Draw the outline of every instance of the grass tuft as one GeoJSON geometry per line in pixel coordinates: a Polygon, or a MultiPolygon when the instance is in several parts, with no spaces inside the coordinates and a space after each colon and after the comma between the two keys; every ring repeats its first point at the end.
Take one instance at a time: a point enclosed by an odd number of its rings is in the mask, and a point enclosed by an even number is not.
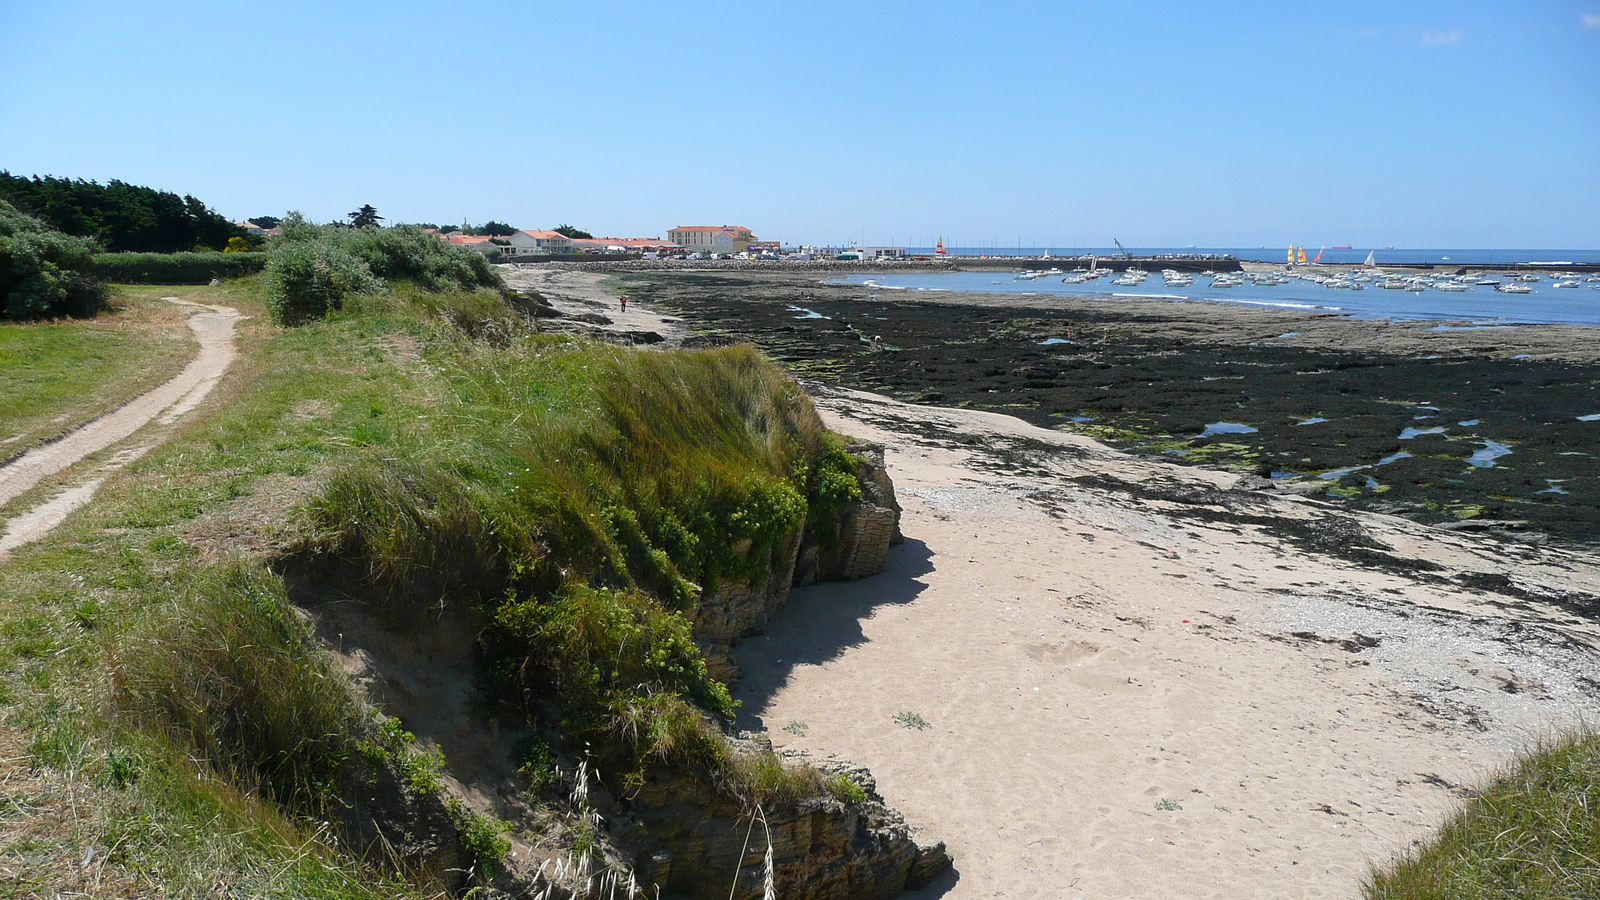
{"type": "Polygon", "coordinates": [[[1536,897],[1551,900],[1584,900],[1600,896],[1600,778],[1600,734],[1585,732],[1554,742],[1522,757],[1507,774],[1495,780],[1418,850],[1386,868],[1370,873],[1364,892],[1369,900],[1486,900],[1493,898],[1536,897]]]}

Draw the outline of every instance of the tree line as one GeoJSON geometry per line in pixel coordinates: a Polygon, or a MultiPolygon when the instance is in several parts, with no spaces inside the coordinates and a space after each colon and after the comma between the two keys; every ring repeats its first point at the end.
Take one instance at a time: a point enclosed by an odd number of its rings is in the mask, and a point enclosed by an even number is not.
{"type": "Polygon", "coordinates": [[[106,183],[48,176],[23,177],[0,169],[0,198],[69,235],[91,238],[108,252],[151,252],[168,253],[200,249],[223,250],[231,237],[245,238],[245,231],[194,197],[113,180],[106,183]]]}

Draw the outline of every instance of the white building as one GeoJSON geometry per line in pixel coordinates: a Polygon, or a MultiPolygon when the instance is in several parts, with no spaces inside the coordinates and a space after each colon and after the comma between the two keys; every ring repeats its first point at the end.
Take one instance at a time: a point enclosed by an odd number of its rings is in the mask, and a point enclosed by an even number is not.
{"type": "Polygon", "coordinates": [[[750,229],[740,226],[679,226],[668,231],[668,240],[689,251],[725,254],[744,252],[755,238],[750,229]]]}
{"type": "Polygon", "coordinates": [[[572,240],[555,231],[539,230],[521,230],[508,237],[513,254],[549,254],[570,253],[574,250],[572,240]]]}

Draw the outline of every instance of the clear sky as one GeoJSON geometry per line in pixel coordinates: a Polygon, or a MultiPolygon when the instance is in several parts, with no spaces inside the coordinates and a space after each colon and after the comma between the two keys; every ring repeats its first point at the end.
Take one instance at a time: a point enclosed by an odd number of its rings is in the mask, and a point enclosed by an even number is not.
{"type": "Polygon", "coordinates": [[[1600,246],[1600,0],[1294,3],[713,3],[111,2],[0,0],[0,167],[16,173],[127,181],[195,195],[233,219],[297,209],[325,221],[369,202],[393,221],[503,220],[528,229],[570,223],[605,236],[660,236],[677,224],[739,224],[786,243],[840,242],[1050,246],[1201,246],[1320,245],[1593,249],[1600,246]]]}

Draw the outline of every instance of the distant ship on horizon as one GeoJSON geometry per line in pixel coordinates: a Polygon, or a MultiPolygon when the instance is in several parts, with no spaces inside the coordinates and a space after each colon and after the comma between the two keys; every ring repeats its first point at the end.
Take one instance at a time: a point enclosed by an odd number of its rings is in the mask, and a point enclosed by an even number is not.
{"type": "Polygon", "coordinates": [[[1350,250],[1354,248],[1349,245],[1344,245],[1342,246],[1335,246],[1330,249],[1336,250],[1350,250]]]}

